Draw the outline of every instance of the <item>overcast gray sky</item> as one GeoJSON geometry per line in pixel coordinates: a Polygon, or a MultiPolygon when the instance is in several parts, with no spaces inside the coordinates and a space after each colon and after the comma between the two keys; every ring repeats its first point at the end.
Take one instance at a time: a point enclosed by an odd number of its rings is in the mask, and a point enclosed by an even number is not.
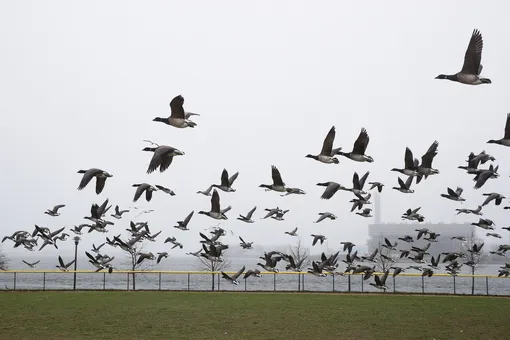
{"type": "MultiPolygon", "coordinates": [[[[298,227],[305,242],[311,241],[310,233],[325,234],[332,249],[346,239],[364,245],[370,220],[349,212],[352,193],[339,192],[329,201],[320,200],[323,189],[315,183],[334,180],[350,188],[353,172],[370,171],[369,179],[387,184],[381,196],[382,219],[387,222],[399,221],[402,211],[420,206],[428,222],[472,222],[478,218],[455,215],[455,207],[474,208],[483,202],[482,192],[504,191],[508,184],[508,148],[486,144],[486,140],[502,138],[506,114],[510,110],[508,90],[510,72],[507,9],[505,1],[483,3],[472,1],[430,1],[426,5],[405,1],[340,2],[262,1],[251,3],[232,1],[157,1],[145,2],[123,1],[8,1],[0,3],[0,80],[2,123],[0,127],[0,145],[3,218],[3,235],[22,229],[32,231],[35,224],[53,229],[83,223],[92,203],[107,199],[123,208],[132,207],[133,183],[146,182],[170,187],[178,194],[174,198],[157,191],[150,203],[141,200],[137,206],[157,210],[139,219],[149,221],[152,231],[164,230],[158,242],[149,246],[154,252],[170,249],[162,244],[165,237],[174,236],[186,246],[170,254],[178,255],[197,248],[199,231],[218,223],[209,217],[195,214],[186,233],[171,227],[191,211],[210,210],[210,198],[195,193],[219,181],[222,168],[240,172],[233,193],[220,192],[222,207],[234,206],[221,226],[236,233],[225,241],[238,244],[237,235],[268,247],[295,241],[282,232],[298,227]],[[442,172],[414,188],[417,193],[408,195],[390,189],[397,183],[397,175],[389,169],[403,166],[404,150],[407,145],[419,158],[436,138],[439,142],[439,152],[433,164],[442,172]],[[335,144],[349,151],[363,126],[371,136],[367,153],[376,159],[373,164],[356,163],[340,156],[340,165],[327,165],[305,158],[306,153],[319,154],[324,137],[333,124],[336,128],[335,144]],[[484,38],[483,75],[493,80],[491,85],[471,86],[433,78],[441,73],[452,74],[460,70],[472,29],[479,28],[484,38]],[[484,150],[496,157],[501,176],[476,192],[472,178],[459,169],[469,153],[484,150]],[[166,173],[145,174],[152,153],[142,152],[144,138],[178,148],[187,154],[176,158],[166,173]],[[195,129],[177,129],[151,120],[157,116],[169,116],[169,101],[179,93],[185,97],[185,110],[201,113],[195,129]],[[113,174],[101,195],[94,194],[93,183],[81,192],[76,189],[82,176],[76,171],[97,166],[113,174]],[[257,186],[271,181],[270,165],[277,165],[287,186],[303,188],[308,195],[282,197],[257,186]],[[263,209],[278,206],[290,210],[283,222],[260,220],[263,209]],[[467,202],[463,205],[438,197],[449,187],[463,186],[467,202]],[[239,213],[245,213],[256,204],[255,224],[245,224],[235,219],[239,213]],[[323,210],[337,214],[338,220],[312,223],[323,210]],[[56,204],[67,204],[56,219],[42,213],[56,204]]],[[[507,223],[504,210],[491,204],[483,212],[500,227],[507,223]]],[[[135,210],[110,228],[113,235],[125,231],[135,210]]],[[[106,235],[92,232],[83,238],[86,245],[101,243],[106,235]]],[[[4,249],[13,255],[27,251],[5,242],[4,249]]],[[[60,245],[62,252],[73,248],[71,240],[60,245]]],[[[43,249],[47,253],[59,253],[54,249],[43,249]]]]}

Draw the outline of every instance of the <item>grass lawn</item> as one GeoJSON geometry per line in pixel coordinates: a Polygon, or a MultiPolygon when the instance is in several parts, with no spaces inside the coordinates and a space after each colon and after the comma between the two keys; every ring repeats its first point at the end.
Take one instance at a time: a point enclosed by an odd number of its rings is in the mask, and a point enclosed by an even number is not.
{"type": "Polygon", "coordinates": [[[286,339],[375,339],[470,339],[507,339],[510,333],[508,318],[510,314],[510,299],[506,298],[447,296],[414,296],[383,294],[359,295],[299,293],[160,292],[2,292],[0,296],[0,339],[177,339],[255,339],[286,339]]]}

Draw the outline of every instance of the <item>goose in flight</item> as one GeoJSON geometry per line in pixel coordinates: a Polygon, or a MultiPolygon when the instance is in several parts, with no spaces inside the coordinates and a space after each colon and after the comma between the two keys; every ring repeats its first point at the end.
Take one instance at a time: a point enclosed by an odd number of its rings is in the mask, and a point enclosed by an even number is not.
{"type": "Polygon", "coordinates": [[[381,193],[384,186],[385,185],[379,182],[370,182],[367,184],[371,185],[370,189],[368,190],[374,190],[372,189],[377,188],[378,192],[381,193]]]}
{"type": "Polygon", "coordinates": [[[111,214],[111,216],[117,219],[121,219],[121,218],[124,213],[128,213],[131,211],[129,210],[120,210],[119,206],[117,204],[115,207],[115,214],[111,214]]]}
{"type": "Polygon", "coordinates": [[[385,243],[381,246],[384,247],[390,250],[395,250],[396,252],[396,247],[398,244],[399,243],[395,241],[393,244],[389,241],[389,239],[385,237],[384,240],[385,243]]]}
{"type": "Polygon", "coordinates": [[[145,191],[146,202],[150,202],[152,198],[152,196],[154,191],[158,191],[158,188],[147,183],[143,183],[139,184],[133,184],[132,186],[137,188],[134,195],[133,202],[139,201],[138,200],[145,191]]]}
{"type": "Polygon", "coordinates": [[[338,183],[330,181],[330,182],[317,183],[316,185],[318,186],[322,186],[327,187],[321,196],[321,199],[329,200],[332,196],[333,197],[336,192],[344,187],[338,183]]]}
{"type": "Polygon", "coordinates": [[[239,271],[234,274],[230,276],[224,272],[222,270],[221,274],[223,278],[235,285],[239,285],[239,281],[237,280],[242,273],[244,272],[245,268],[245,266],[243,266],[239,271]]]}
{"type": "Polygon", "coordinates": [[[313,238],[312,246],[314,246],[319,240],[321,245],[322,245],[326,239],[327,238],[323,235],[319,235],[311,234],[311,235],[313,238]]]}
{"type": "Polygon", "coordinates": [[[461,196],[463,192],[463,189],[459,187],[454,191],[454,190],[448,187],[447,190],[447,194],[441,194],[441,198],[442,197],[455,201],[464,201],[466,200],[462,197],[461,196]]]}
{"type": "Polygon", "coordinates": [[[138,265],[142,263],[145,259],[152,260],[156,259],[155,258],[154,254],[151,252],[147,253],[143,253],[141,252],[138,254],[139,256],[136,263],[138,265]]]}
{"type": "Polygon", "coordinates": [[[239,174],[239,172],[237,172],[230,177],[229,177],[227,169],[223,169],[221,177],[221,184],[217,185],[218,184],[214,184],[211,186],[219,189],[225,192],[234,192],[236,191],[232,186],[234,182],[237,178],[239,174]]]}
{"type": "Polygon", "coordinates": [[[298,236],[297,233],[298,227],[294,228],[292,231],[288,232],[290,231],[287,231],[284,233],[287,234],[291,236],[298,236]]]}
{"type": "Polygon", "coordinates": [[[178,221],[177,224],[179,225],[175,226],[173,227],[184,231],[189,230],[187,227],[191,219],[194,214],[194,210],[190,213],[189,213],[187,217],[182,221],[178,221]]]}
{"type": "Polygon", "coordinates": [[[162,145],[155,148],[153,147],[146,147],[141,151],[154,152],[150,162],[147,170],[147,174],[151,174],[159,168],[160,174],[166,171],[172,163],[174,156],[180,156],[185,155],[185,153],[171,146],[162,145]]]}
{"type": "Polygon", "coordinates": [[[206,196],[211,196],[211,191],[213,187],[213,185],[209,186],[205,191],[197,191],[197,194],[202,194],[206,196]]]}
{"type": "Polygon", "coordinates": [[[313,223],[318,223],[322,221],[327,218],[332,219],[330,220],[334,220],[338,217],[337,216],[329,212],[323,212],[319,213],[320,217],[313,223]]]}
{"type": "Polygon", "coordinates": [[[257,208],[256,206],[250,210],[247,214],[248,215],[244,216],[240,214],[237,220],[240,220],[247,223],[254,223],[254,221],[252,219],[253,214],[257,208]]]}
{"type": "Polygon", "coordinates": [[[97,168],[91,168],[87,170],[79,170],[78,173],[83,174],[83,176],[78,187],[78,191],[84,189],[92,179],[94,176],[96,179],[96,185],[95,190],[98,195],[103,191],[105,184],[107,178],[113,177],[114,176],[105,171],[97,168]]]}
{"type": "Polygon", "coordinates": [[[317,262],[313,261],[312,264],[312,268],[309,268],[308,273],[312,274],[318,277],[324,277],[328,276],[326,274],[322,272],[322,267],[321,269],[317,262]]]}
{"type": "Polygon", "coordinates": [[[249,269],[245,274],[243,278],[243,279],[247,279],[248,277],[253,276],[259,278],[261,277],[261,273],[260,270],[256,269],[252,270],[253,269],[249,269]]]}
{"type": "Polygon", "coordinates": [[[410,189],[412,183],[413,177],[409,176],[405,183],[403,181],[399,176],[398,179],[399,187],[393,187],[393,189],[397,190],[403,193],[414,193],[414,189],[410,189]]]}
{"type": "Polygon", "coordinates": [[[497,140],[492,139],[487,142],[487,143],[492,144],[498,144],[503,146],[510,147],[510,113],[507,114],[507,115],[504,133],[504,137],[497,140]]]}
{"type": "Polygon", "coordinates": [[[183,106],[184,102],[184,98],[182,95],[178,95],[171,100],[169,104],[171,111],[170,117],[157,117],[153,119],[153,121],[160,122],[178,128],[188,128],[186,127],[194,128],[197,124],[189,119],[191,115],[199,116],[199,114],[189,112],[185,112],[183,106]]]}
{"type": "Polygon", "coordinates": [[[484,206],[488,204],[492,201],[494,200],[496,206],[500,205],[502,202],[506,197],[501,194],[497,193],[484,193],[483,196],[487,196],[486,200],[483,202],[482,206],[484,206]]]}
{"type": "Polygon", "coordinates": [[[305,191],[299,188],[292,188],[289,187],[285,188],[286,193],[282,195],[279,195],[282,197],[287,196],[292,194],[301,195],[305,195],[306,193],[305,191]]]}
{"type": "Polygon", "coordinates": [[[335,156],[342,148],[333,149],[333,145],[335,137],[336,131],[334,125],[329,131],[325,139],[324,140],[323,145],[321,151],[319,155],[315,155],[309,154],[304,157],[311,158],[317,161],[328,164],[338,164],[339,160],[335,156]]]}
{"type": "Polygon", "coordinates": [[[404,161],[404,168],[402,169],[396,168],[392,168],[391,171],[393,171],[401,173],[408,176],[413,177],[418,176],[418,174],[415,163],[413,158],[413,154],[409,147],[406,147],[404,161]]]}
{"type": "Polygon", "coordinates": [[[385,274],[381,277],[377,276],[379,275],[374,275],[374,282],[370,282],[370,286],[371,285],[378,289],[385,291],[388,289],[385,285],[389,272],[389,270],[387,270],[383,273],[385,274]]]}
{"type": "Polygon", "coordinates": [[[68,268],[76,261],[74,260],[73,260],[70,262],[66,264],[65,265],[61,256],[59,256],[58,259],[59,263],[56,267],[63,271],[67,272],[69,270],[68,268]]]}
{"type": "Polygon", "coordinates": [[[65,205],[61,204],[62,205],[57,205],[52,208],[54,209],[49,209],[44,213],[54,217],[58,216],[61,214],[57,211],[61,208],[65,207],[65,205]]]}
{"type": "Polygon", "coordinates": [[[93,247],[91,251],[97,253],[99,253],[100,249],[106,244],[104,243],[100,244],[97,248],[93,242],[93,247]]]}
{"type": "Polygon", "coordinates": [[[338,151],[337,154],[341,155],[350,159],[357,162],[367,162],[371,163],[375,160],[372,157],[365,154],[367,147],[369,143],[369,137],[367,132],[365,128],[362,128],[360,133],[358,137],[354,143],[353,148],[351,152],[345,153],[341,151],[338,151]]]}
{"type": "Polygon", "coordinates": [[[22,262],[29,266],[31,268],[35,268],[36,266],[40,261],[41,260],[35,261],[37,262],[30,263],[24,260],[22,260],[22,262]]]}
{"type": "Polygon", "coordinates": [[[168,253],[166,252],[161,252],[157,253],[158,255],[157,260],[157,264],[159,264],[163,257],[164,258],[168,258],[168,253]]]}
{"type": "Polygon", "coordinates": [[[206,215],[214,219],[221,220],[226,220],[228,219],[226,215],[221,211],[220,204],[220,198],[217,190],[215,188],[214,190],[211,199],[211,210],[206,212],[207,211],[199,211],[198,214],[201,214],[206,215]]]}
{"type": "Polygon", "coordinates": [[[478,209],[467,209],[459,208],[461,209],[456,209],[457,213],[457,215],[462,214],[472,214],[481,216],[484,214],[480,211],[482,210],[482,206],[480,205],[476,208],[478,209]]]}
{"type": "Polygon", "coordinates": [[[260,184],[259,187],[266,188],[265,191],[269,191],[271,190],[279,192],[286,192],[286,189],[285,184],[283,181],[280,173],[276,166],[272,165],[271,167],[273,184],[260,184]]]}
{"type": "Polygon", "coordinates": [[[464,63],[461,71],[455,74],[451,75],[440,74],[434,79],[444,79],[470,85],[491,84],[491,79],[479,77],[483,68],[481,61],[483,45],[483,41],[481,33],[476,29],[474,29],[464,56],[464,63]]]}
{"type": "Polygon", "coordinates": [[[239,240],[241,241],[240,246],[244,249],[252,249],[253,242],[245,242],[241,236],[239,236],[239,240]]]}

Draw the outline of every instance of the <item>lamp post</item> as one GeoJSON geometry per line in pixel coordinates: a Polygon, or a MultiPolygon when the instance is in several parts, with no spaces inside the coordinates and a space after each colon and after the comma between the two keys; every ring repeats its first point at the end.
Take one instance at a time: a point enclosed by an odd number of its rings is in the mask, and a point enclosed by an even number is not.
{"type": "Polygon", "coordinates": [[[74,261],[74,273],[73,286],[73,290],[76,290],[76,279],[77,261],[77,251],[80,238],[79,236],[75,236],[74,239],[75,248],[74,261]]]}

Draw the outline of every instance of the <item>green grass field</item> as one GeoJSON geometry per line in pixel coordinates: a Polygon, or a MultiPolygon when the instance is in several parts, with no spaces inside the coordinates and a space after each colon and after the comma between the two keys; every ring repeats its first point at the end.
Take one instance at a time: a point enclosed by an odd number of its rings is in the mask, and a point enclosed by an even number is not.
{"type": "Polygon", "coordinates": [[[296,293],[158,292],[0,292],[0,339],[194,339],[293,339],[342,339],[346,338],[365,339],[470,339],[507,339],[510,333],[510,299],[506,298],[447,296],[418,296],[370,294],[364,295],[296,293]]]}

